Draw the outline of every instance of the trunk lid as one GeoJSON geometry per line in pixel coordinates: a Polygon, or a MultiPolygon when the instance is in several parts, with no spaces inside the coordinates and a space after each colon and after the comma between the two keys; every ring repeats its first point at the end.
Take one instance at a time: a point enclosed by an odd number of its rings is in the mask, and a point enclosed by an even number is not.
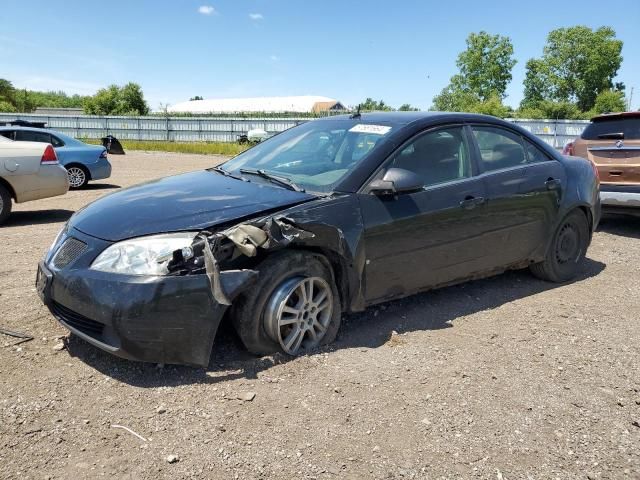
{"type": "Polygon", "coordinates": [[[575,151],[574,155],[587,158],[597,166],[599,172],[601,183],[622,184],[640,184],[640,140],[579,140],[574,144],[575,151]]]}

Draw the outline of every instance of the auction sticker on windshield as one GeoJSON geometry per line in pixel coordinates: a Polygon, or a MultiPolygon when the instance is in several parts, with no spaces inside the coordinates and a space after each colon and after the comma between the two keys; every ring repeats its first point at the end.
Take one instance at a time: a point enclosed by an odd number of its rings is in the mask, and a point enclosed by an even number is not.
{"type": "Polygon", "coordinates": [[[390,131],[392,127],[388,126],[375,125],[371,124],[358,124],[351,128],[348,132],[359,133],[364,133],[381,135],[385,135],[390,131]]]}

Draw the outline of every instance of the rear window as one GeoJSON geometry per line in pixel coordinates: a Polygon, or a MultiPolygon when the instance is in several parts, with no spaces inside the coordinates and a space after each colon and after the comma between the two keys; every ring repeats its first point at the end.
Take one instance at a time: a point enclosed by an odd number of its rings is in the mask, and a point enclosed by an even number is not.
{"type": "Polygon", "coordinates": [[[626,140],[640,140],[640,118],[616,118],[618,119],[602,120],[593,122],[587,126],[581,136],[582,139],[589,140],[601,140],[603,135],[605,136],[609,134],[623,133],[626,140]]]}

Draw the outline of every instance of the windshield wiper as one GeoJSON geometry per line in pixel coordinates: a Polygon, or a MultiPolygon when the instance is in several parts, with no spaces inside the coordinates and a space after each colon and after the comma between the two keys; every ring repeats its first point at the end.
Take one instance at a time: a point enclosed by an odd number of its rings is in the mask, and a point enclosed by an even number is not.
{"type": "Polygon", "coordinates": [[[299,192],[305,192],[305,189],[299,186],[287,178],[276,175],[271,174],[262,169],[247,169],[241,168],[239,173],[256,175],[263,178],[270,180],[283,186],[291,190],[299,192]]]}
{"type": "Polygon", "coordinates": [[[210,169],[214,171],[228,177],[233,178],[238,180],[247,181],[246,179],[238,175],[235,175],[228,171],[221,168],[221,167],[217,166],[210,169]]]}

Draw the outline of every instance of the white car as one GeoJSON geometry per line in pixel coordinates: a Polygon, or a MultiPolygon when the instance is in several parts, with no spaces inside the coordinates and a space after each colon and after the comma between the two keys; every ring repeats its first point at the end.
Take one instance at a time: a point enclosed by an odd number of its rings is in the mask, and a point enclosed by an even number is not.
{"type": "Polygon", "coordinates": [[[66,169],[60,165],[52,145],[48,144],[32,142],[16,142],[0,136],[0,225],[8,218],[12,207],[12,200],[18,203],[61,195],[67,192],[69,188],[68,177],[66,169]]]}

